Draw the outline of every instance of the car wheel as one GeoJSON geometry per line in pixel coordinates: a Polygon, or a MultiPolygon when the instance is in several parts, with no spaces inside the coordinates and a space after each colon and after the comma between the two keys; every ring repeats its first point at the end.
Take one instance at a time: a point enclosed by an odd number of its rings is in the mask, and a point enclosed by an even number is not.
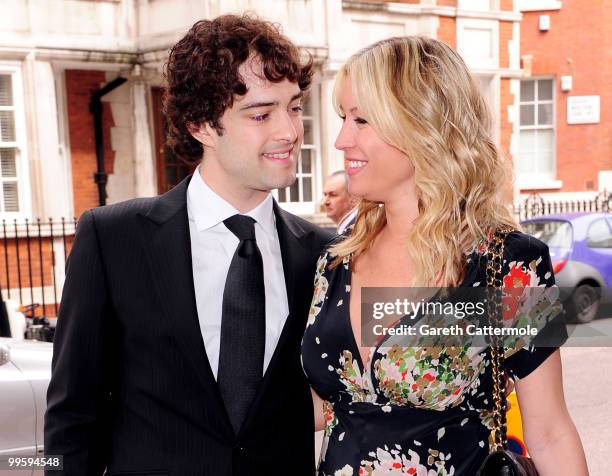
{"type": "Polygon", "coordinates": [[[594,287],[587,284],[582,284],[577,287],[574,292],[571,299],[572,319],[579,323],[587,323],[592,321],[596,316],[598,311],[601,298],[601,293],[600,288],[594,287]]]}

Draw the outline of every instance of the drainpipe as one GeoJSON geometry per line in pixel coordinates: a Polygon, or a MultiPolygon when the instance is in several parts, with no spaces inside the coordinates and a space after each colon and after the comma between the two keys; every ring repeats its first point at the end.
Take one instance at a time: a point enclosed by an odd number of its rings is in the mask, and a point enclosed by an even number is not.
{"type": "Polygon", "coordinates": [[[127,79],[122,77],[117,77],[98,90],[92,93],[90,103],[90,111],[94,117],[94,127],[96,147],[97,171],[93,174],[93,178],[98,187],[99,203],[100,207],[106,205],[106,187],[108,176],[105,169],[104,154],[103,127],[103,111],[101,98],[127,81],[127,79]]]}

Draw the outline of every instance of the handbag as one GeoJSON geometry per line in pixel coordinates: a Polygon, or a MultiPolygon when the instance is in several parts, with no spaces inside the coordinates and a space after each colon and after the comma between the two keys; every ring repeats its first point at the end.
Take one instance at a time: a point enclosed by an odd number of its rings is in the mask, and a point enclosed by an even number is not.
{"type": "MultiPolygon", "coordinates": [[[[491,347],[491,361],[493,381],[493,430],[494,438],[493,451],[486,457],[476,476],[539,476],[532,460],[528,457],[517,454],[507,449],[506,407],[504,369],[504,351],[503,344],[499,336],[493,336],[493,341],[491,347]]],[[[488,302],[489,318],[499,323],[502,319],[502,311],[501,300],[494,293],[502,289],[502,271],[504,244],[506,237],[514,229],[510,228],[500,228],[494,233],[493,238],[487,249],[487,286],[490,290],[488,302]]]]}

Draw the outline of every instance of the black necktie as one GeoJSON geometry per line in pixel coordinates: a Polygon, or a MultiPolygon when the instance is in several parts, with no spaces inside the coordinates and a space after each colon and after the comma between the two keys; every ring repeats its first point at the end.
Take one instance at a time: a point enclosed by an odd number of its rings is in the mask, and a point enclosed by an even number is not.
{"type": "Polygon", "coordinates": [[[262,378],[265,343],[265,294],[262,256],[256,243],[254,224],[255,220],[250,217],[242,215],[235,215],[223,221],[227,228],[238,237],[240,241],[231,261],[225,285],[223,296],[219,362],[217,379],[223,399],[235,432],[238,433],[254,397],[262,378]]]}

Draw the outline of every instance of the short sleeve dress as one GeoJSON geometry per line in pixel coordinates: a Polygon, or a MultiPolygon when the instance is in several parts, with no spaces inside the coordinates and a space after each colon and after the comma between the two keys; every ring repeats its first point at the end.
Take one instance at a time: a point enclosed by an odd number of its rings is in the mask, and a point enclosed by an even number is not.
{"type": "MultiPolygon", "coordinates": [[[[489,452],[492,411],[492,381],[490,361],[490,348],[462,347],[415,347],[385,346],[384,340],[370,352],[369,362],[362,362],[349,319],[349,301],[351,286],[350,256],[335,268],[330,268],[331,258],[327,252],[319,259],[315,280],[315,289],[308,322],[302,342],[302,365],[311,385],[324,402],[326,424],[317,475],[321,476],[434,475],[474,475],[489,452]]],[[[550,287],[555,284],[548,247],[538,239],[514,230],[506,238],[502,271],[504,287],[550,287]]],[[[506,371],[517,380],[529,375],[554,351],[555,347],[525,347],[507,352],[506,371]]],[[[466,272],[461,286],[484,286],[486,282],[486,248],[489,240],[483,239],[466,256],[466,272]]],[[[547,309],[540,312],[558,313],[558,310],[547,309]]]]}

